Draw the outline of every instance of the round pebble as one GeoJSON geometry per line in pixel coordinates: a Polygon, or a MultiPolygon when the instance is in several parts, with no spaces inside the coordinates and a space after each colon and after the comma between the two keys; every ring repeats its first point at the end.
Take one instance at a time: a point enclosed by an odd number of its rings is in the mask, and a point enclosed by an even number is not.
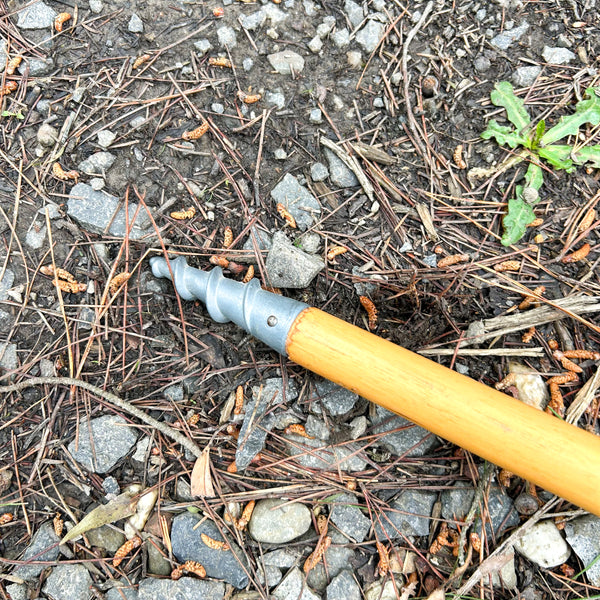
{"type": "Polygon", "coordinates": [[[256,541],[266,543],[285,543],[295,539],[305,533],[311,527],[311,517],[309,509],[301,503],[292,503],[276,499],[266,499],[258,502],[255,507],[249,526],[249,533],[256,541]]]}

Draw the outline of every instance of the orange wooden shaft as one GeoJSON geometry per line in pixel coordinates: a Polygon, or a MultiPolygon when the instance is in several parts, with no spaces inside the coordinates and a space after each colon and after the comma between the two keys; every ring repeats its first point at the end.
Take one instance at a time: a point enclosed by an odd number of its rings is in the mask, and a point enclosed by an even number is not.
{"type": "Polygon", "coordinates": [[[292,360],[308,369],[357,393],[363,397],[504,468],[595,514],[600,516],[600,438],[493,389],[315,308],[308,308],[297,317],[287,337],[287,353],[292,360]]]}

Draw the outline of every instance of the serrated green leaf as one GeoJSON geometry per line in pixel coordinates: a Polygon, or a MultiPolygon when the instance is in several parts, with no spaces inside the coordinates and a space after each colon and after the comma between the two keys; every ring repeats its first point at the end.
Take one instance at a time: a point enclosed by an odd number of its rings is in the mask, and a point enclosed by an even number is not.
{"type": "Polygon", "coordinates": [[[484,139],[491,139],[493,136],[500,145],[508,145],[512,148],[515,148],[520,145],[526,145],[528,142],[528,138],[517,133],[512,127],[501,125],[493,119],[491,119],[486,130],[480,135],[484,139]]]}
{"type": "Polygon", "coordinates": [[[538,165],[534,163],[530,163],[527,171],[525,176],[526,186],[534,189],[538,191],[543,183],[543,170],[538,165]]]}
{"type": "Polygon", "coordinates": [[[98,506],[89,513],[63,537],[60,543],[62,544],[75,538],[90,530],[95,529],[104,525],[115,522],[133,515],[135,512],[138,500],[137,496],[141,490],[141,486],[137,485],[132,485],[129,489],[104,505],[98,506]]]}
{"type": "Polygon", "coordinates": [[[600,145],[593,145],[595,146],[584,147],[572,153],[573,160],[577,164],[591,163],[592,168],[600,168],[600,145]]]}
{"type": "Polygon", "coordinates": [[[503,245],[508,246],[516,243],[522,238],[526,231],[527,226],[535,219],[535,214],[532,208],[520,198],[516,198],[508,200],[508,211],[503,220],[504,233],[501,242],[503,245]]]}
{"type": "Polygon", "coordinates": [[[580,126],[586,123],[589,123],[594,126],[600,124],[600,98],[597,93],[600,88],[588,88],[585,93],[586,98],[577,103],[575,111],[572,115],[563,116],[556,125],[546,132],[540,141],[541,144],[548,145],[565,137],[571,135],[577,135],[580,126]]]}
{"type": "Polygon", "coordinates": [[[504,107],[507,113],[507,118],[517,127],[517,132],[521,133],[529,126],[531,119],[524,106],[523,101],[514,94],[513,87],[510,82],[506,81],[496,83],[494,91],[491,94],[491,100],[494,105],[504,107]]]}
{"type": "Polygon", "coordinates": [[[573,161],[571,157],[572,147],[567,145],[554,145],[544,148],[538,148],[538,153],[540,157],[544,159],[556,169],[561,170],[565,170],[568,172],[572,172],[576,169],[573,165],[573,161]]]}

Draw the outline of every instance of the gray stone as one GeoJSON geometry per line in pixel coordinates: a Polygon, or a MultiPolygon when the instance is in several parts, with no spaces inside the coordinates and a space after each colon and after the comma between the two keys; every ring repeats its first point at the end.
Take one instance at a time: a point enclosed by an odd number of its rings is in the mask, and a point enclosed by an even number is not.
{"type": "Polygon", "coordinates": [[[201,56],[205,55],[211,48],[212,50],[212,45],[208,39],[201,39],[195,42],[194,41],[194,46],[198,52],[201,56]]]}
{"type": "Polygon", "coordinates": [[[248,72],[252,69],[254,65],[254,61],[249,57],[247,57],[243,59],[242,65],[245,71],[248,72]]]}
{"type": "Polygon", "coordinates": [[[336,23],[335,17],[331,15],[327,15],[323,20],[321,24],[317,27],[316,32],[319,37],[324,38],[328,36],[332,30],[336,23]]]}
{"type": "Polygon", "coordinates": [[[28,588],[26,584],[11,584],[6,586],[6,591],[8,595],[11,600],[28,600],[29,595],[28,588]]]}
{"type": "Polygon", "coordinates": [[[116,415],[106,415],[88,421],[87,417],[83,417],[79,424],[79,433],[77,443],[74,439],[68,446],[68,450],[76,461],[89,470],[98,473],[107,473],[122,458],[130,451],[136,441],[137,437],[134,431],[123,418],[116,415]]]}
{"type": "Polygon", "coordinates": [[[184,391],[183,384],[179,383],[178,384],[174,384],[164,389],[163,392],[164,397],[171,401],[175,403],[182,402],[184,397],[184,391]]]}
{"type": "Polygon", "coordinates": [[[25,242],[27,246],[34,250],[40,249],[45,244],[46,240],[46,224],[40,227],[35,225],[32,228],[28,230],[25,238],[25,242]]]}
{"type": "Polygon", "coordinates": [[[283,75],[289,75],[293,73],[297,74],[303,71],[305,64],[304,58],[295,52],[290,50],[286,50],[268,55],[267,57],[271,65],[276,72],[283,75]]]}
{"type": "Polygon", "coordinates": [[[274,158],[277,160],[286,160],[287,158],[287,153],[285,150],[281,148],[277,148],[274,152],[274,158]]]}
{"type": "Polygon", "coordinates": [[[13,575],[27,581],[37,579],[41,572],[47,568],[48,564],[36,564],[37,561],[42,562],[55,562],[59,554],[59,549],[58,545],[59,539],[55,532],[51,521],[44,522],[34,535],[21,560],[26,561],[35,557],[32,563],[19,566],[13,571],[13,575]]]}
{"type": "Polygon", "coordinates": [[[119,586],[111,588],[105,595],[106,600],[138,600],[138,590],[134,587],[128,587],[125,585],[119,585],[119,586]]]}
{"type": "Polygon", "coordinates": [[[92,188],[94,191],[98,191],[102,190],[105,186],[105,182],[103,178],[99,177],[95,177],[91,179],[90,178],[89,184],[92,188]]]}
{"type": "Polygon", "coordinates": [[[228,26],[222,26],[217,29],[217,36],[220,47],[226,47],[230,49],[234,48],[237,44],[237,40],[235,30],[228,26]]]}
{"type": "Polygon", "coordinates": [[[0,345],[0,368],[10,371],[14,370],[18,367],[17,348],[16,344],[12,343],[2,342],[0,345]]]}
{"type": "Polygon", "coordinates": [[[121,492],[120,486],[116,478],[112,476],[108,476],[103,480],[102,485],[103,490],[106,492],[107,496],[118,496],[121,492]]]}
{"type": "Polygon", "coordinates": [[[485,56],[478,56],[474,62],[474,66],[477,71],[481,72],[485,72],[491,68],[491,61],[485,56]]]}
{"type": "Polygon", "coordinates": [[[566,48],[558,47],[551,47],[545,46],[543,50],[542,55],[545,61],[550,64],[554,64],[558,65],[567,64],[576,58],[576,55],[571,51],[566,48]]]}
{"type": "Polygon", "coordinates": [[[386,538],[393,539],[409,536],[427,536],[430,532],[430,519],[434,504],[437,498],[437,493],[418,490],[404,490],[397,499],[390,503],[390,509],[383,510],[379,520],[375,525],[375,534],[378,539],[386,538]]]}
{"type": "Polygon", "coordinates": [[[338,470],[351,472],[364,470],[367,463],[360,455],[360,449],[356,444],[330,445],[324,440],[304,438],[294,434],[285,434],[287,452],[290,456],[294,457],[295,461],[304,467],[332,471],[338,470]]]}
{"type": "Polygon", "coordinates": [[[271,92],[267,91],[265,95],[265,100],[268,105],[275,105],[279,109],[283,109],[285,106],[285,97],[283,93],[279,92],[271,92]]]}
{"type": "Polygon", "coordinates": [[[323,181],[329,176],[329,172],[326,166],[323,163],[317,162],[311,166],[311,176],[312,180],[316,182],[323,181]]]}
{"type": "MultiPolygon", "coordinates": [[[[505,489],[498,486],[492,486],[488,493],[486,501],[487,511],[490,519],[486,519],[485,528],[487,538],[492,538],[493,535],[497,536],[507,529],[517,526],[520,521],[519,515],[515,508],[512,500],[506,493],[505,489]]],[[[477,518],[473,525],[473,530],[478,533],[482,538],[482,526],[481,519],[477,518]]]]}
{"type": "Polygon", "coordinates": [[[368,424],[367,419],[363,414],[353,419],[349,424],[351,429],[350,434],[351,439],[357,439],[361,437],[365,434],[368,424]]]}
{"type": "Polygon", "coordinates": [[[346,0],[344,4],[344,10],[351,24],[355,28],[361,24],[364,18],[364,13],[362,7],[353,0],[346,0]]]}
{"type": "Polygon", "coordinates": [[[116,138],[117,134],[109,130],[105,129],[97,133],[98,144],[103,148],[107,148],[113,143],[116,138]]]}
{"type": "Polygon", "coordinates": [[[528,23],[526,22],[517,27],[504,31],[493,38],[490,43],[497,48],[504,51],[508,49],[514,42],[519,40],[529,27],[528,23]]]}
{"type": "Polygon", "coordinates": [[[13,286],[15,278],[14,272],[10,269],[7,268],[4,272],[4,274],[0,280],[0,301],[5,301],[8,297],[8,292],[13,286]]]}
{"type": "Polygon", "coordinates": [[[359,397],[356,393],[327,380],[320,380],[315,382],[315,389],[308,398],[311,405],[311,411],[317,414],[321,414],[321,407],[322,405],[331,416],[341,416],[346,414],[353,409],[359,397]]]}
{"type": "Polygon", "coordinates": [[[116,159],[116,156],[109,152],[102,151],[93,154],[85,160],[80,163],[78,167],[81,172],[89,175],[102,174],[111,167],[116,159]]]}
{"type": "Polygon", "coordinates": [[[377,405],[375,414],[372,420],[373,426],[373,433],[377,434],[386,433],[386,435],[381,437],[380,442],[387,450],[398,456],[405,456],[411,458],[424,456],[439,444],[435,435],[418,426],[414,425],[409,421],[377,405]]]}
{"type": "Polygon", "coordinates": [[[135,33],[142,33],[144,30],[144,24],[141,18],[135,13],[133,13],[129,21],[128,26],[128,31],[135,33]]]}
{"type": "Polygon", "coordinates": [[[0,73],[1,73],[5,70],[6,63],[8,56],[6,49],[7,44],[5,39],[0,39],[0,73]]]}
{"type": "Polygon", "coordinates": [[[320,257],[306,253],[292,244],[287,238],[283,232],[276,232],[273,238],[273,244],[266,261],[266,269],[269,283],[275,287],[292,288],[304,288],[309,285],[314,278],[326,265],[320,257]]]}
{"type": "Polygon", "coordinates": [[[320,600],[320,597],[313,592],[310,588],[305,585],[303,575],[298,567],[293,567],[286,575],[278,587],[274,590],[272,595],[278,600],[320,600]]]}
{"type": "Polygon", "coordinates": [[[317,417],[311,414],[307,418],[305,425],[305,430],[308,435],[312,437],[320,439],[324,441],[328,441],[331,433],[331,427],[323,421],[317,417]]]}
{"type": "Polygon", "coordinates": [[[254,540],[263,543],[284,544],[293,540],[307,532],[312,523],[310,511],[305,505],[298,502],[289,502],[277,499],[265,499],[257,502],[254,509],[248,528],[250,534],[254,540]]]}
{"type": "Polygon", "coordinates": [[[17,27],[30,30],[39,29],[52,28],[57,14],[55,11],[43,2],[39,1],[39,2],[30,3],[24,8],[17,13],[18,18],[17,23],[17,27]]]}
{"type": "Polygon", "coordinates": [[[22,62],[18,70],[22,75],[28,67],[30,77],[38,77],[46,75],[54,69],[54,60],[51,58],[44,59],[38,58],[28,58],[26,62],[22,62]]]}
{"type": "Polygon", "coordinates": [[[311,231],[306,231],[296,239],[294,245],[304,251],[310,254],[314,254],[318,252],[321,244],[321,237],[318,233],[311,231]]]}
{"type": "Polygon", "coordinates": [[[173,554],[181,562],[192,560],[200,562],[205,568],[208,577],[223,580],[237,588],[244,588],[248,583],[248,576],[244,569],[248,569],[247,561],[243,552],[233,540],[227,539],[229,550],[222,550],[210,548],[200,539],[203,533],[215,540],[220,541],[224,539],[214,522],[197,514],[183,513],[175,517],[172,524],[171,539],[173,554]]]}
{"type": "Polygon", "coordinates": [[[275,26],[283,21],[287,18],[287,13],[284,12],[272,3],[264,5],[262,9],[264,12],[271,25],[275,26]]]}
{"type": "Polygon", "coordinates": [[[160,549],[153,543],[146,544],[146,549],[148,557],[148,572],[155,575],[166,576],[170,576],[172,569],[171,563],[165,557],[165,551],[160,549]]]}
{"type": "Polygon", "coordinates": [[[309,115],[309,119],[311,123],[319,124],[322,123],[322,112],[320,109],[316,108],[311,110],[309,115]]]}
{"type": "Polygon", "coordinates": [[[150,438],[146,436],[141,439],[136,445],[135,453],[132,456],[132,460],[142,463],[146,462],[148,458],[148,454],[149,448],[151,442],[150,438]]]}
{"type": "Polygon", "coordinates": [[[362,29],[357,33],[355,38],[357,42],[367,53],[371,53],[376,49],[385,30],[385,25],[381,22],[370,19],[362,29]]]}
{"type": "Polygon", "coordinates": [[[330,520],[340,531],[356,542],[361,542],[366,538],[371,527],[371,520],[365,516],[359,507],[359,503],[358,499],[354,494],[348,493],[342,493],[337,495],[331,500],[330,507],[330,520]]]}
{"type": "Polygon", "coordinates": [[[285,547],[266,553],[264,557],[263,563],[268,566],[274,566],[281,569],[288,569],[299,563],[302,553],[299,547],[285,547]]]}
{"type": "Polygon", "coordinates": [[[39,128],[37,132],[37,140],[41,145],[45,147],[49,147],[53,146],[56,142],[58,138],[59,133],[57,129],[47,123],[43,123],[39,128]]]}
{"type": "Polygon", "coordinates": [[[309,49],[312,52],[316,54],[320,52],[323,46],[323,42],[320,37],[316,34],[310,41],[307,45],[309,49]]]}
{"type": "Polygon", "coordinates": [[[515,85],[522,87],[527,87],[533,84],[540,73],[542,69],[541,66],[535,65],[536,66],[519,67],[513,74],[512,79],[515,85]]]}
{"type": "MultiPolygon", "coordinates": [[[[5,333],[9,331],[12,327],[14,323],[14,317],[8,312],[0,308],[0,333],[5,333]]],[[[51,376],[55,375],[53,372],[51,376]]]]}
{"type": "Polygon", "coordinates": [[[314,222],[320,219],[321,213],[321,207],[317,199],[303,186],[298,182],[297,178],[288,172],[281,181],[272,189],[271,193],[274,203],[281,203],[293,215],[299,230],[304,231],[313,225],[314,222]]]}
{"type": "Polygon", "coordinates": [[[89,5],[90,11],[94,14],[99,14],[102,12],[103,8],[103,4],[101,0],[89,0],[89,5]]]}
{"type": "Polygon", "coordinates": [[[90,597],[92,581],[91,577],[87,569],[82,564],[66,564],[54,567],[44,586],[44,592],[50,596],[53,600],[86,600],[90,597]]]}
{"type": "Polygon", "coordinates": [[[358,186],[359,183],[354,173],[346,166],[344,162],[329,149],[325,147],[324,152],[329,164],[330,178],[333,184],[340,188],[345,188],[358,186]]]}
{"type": "Polygon", "coordinates": [[[48,202],[46,205],[38,210],[38,214],[45,216],[47,210],[48,213],[48,217],[52,220],[59,218],[62,216],[57,205],[52,202],[48,202]]]}
{"type": "Polygon", "coordinates": [[[273,566],[267,565],[263,568],[259,566],[259,572],[261,583],[265,584],[269,588],[275,587],[282,579],[282,573],[280,569],[273,566]]]}
{"type": "MultiPolygon", "coordinates": [[[[83,183],[79,183],[70,190],[68,202],[68,214],[77,221],[85,228],[91,232],[121,238],[125,236],[126,230],[126,219],[125,208],[119,199],[104,192],[96,191],[90,186],[83,183]]],[[[130,229],[128,238],[135,240],[151,234],[147,229],[152,225],[143,207],[138,212],[138,204],[129,201],[128,209],[130,229]]]]}
{"type": "Polygon", "coordinates": [[[349,566],[352,562],[354,557],[354,551],[346,545],[348,540],[336,532],[331,532],[332,544],[326,551],[323,560],[313,568],[307,576],[307,582],[310,587],[319,592],[323,592],[326,588],[332,577],[336,576],[349,566]],[[327,569],[325,567],[326,563],[327,569]]]}
{"type": "Polygon", "coordinates": [[[274,416],[269,409],[274,405],[284,401],[290,401],[298,397],[294,385],[289,385],[284,393],[284,387],[282,378],[272,378],[267,380],[263,386],[253,388],[253,399],[247,403],[244,414],[244,420],[239,434],[235,460],[237,469],[241,473],[258,453],[263,449],[267,435],[274,425],[274,416]]]}
{"type": "Polygon", "coordinates": [[[326,600],[361,600],[362,597],[360,588],[352,574],[352,572],[348,570],[343,570],[332,579],[331,583],[327,586],[326,595],[326,600]]]}
{"type": "Polygon", "coordinates": [[[335,31],[331,37],[335,45],[339,48],[345,47],[349,45],[350,37],[350,33],[347,28],[343,28],[335,31]]]}
{"type": "Polygon", "coordinates": [[[140,582],[137,600],[223,600],[225,593],[225,587],[222,582],[212,581],[204,581],[189,577],[184,577],[175,581],[168,579],[147,578],[140,582]]]}
{"type": "Polygon", "coordinates": [[[570,555],[570,551],[560,532],[554,523],[550,521],[543,521],[535,524],[528,530],[514,543],[514,547],[518,552],[537,565],[544,568],[552,568],[558,566],[566,561],[570,555]]]}
{"type": "Polygon", "coordinates": [[[248,15],[240,15],[240,22],[243,28],[247,30],[253,31],[257,29],[263,25],[266,19],[266,14],[261,10],[255,12],[248,15]]]}
{"type": "Polygon", "coordinates": [[[600,552],[600,518],[590,514],[578,518],[568,522],[565,527],[565,532],[567,540],[573,550],[582,562],[586,568],[586,576],[592,585],[596,586],[600,586],[600,561],[596,560],[600,552]]]}
{"type": "Polygon", "coordinates": [[[222,114],[225,112],[225,108],[223,104],[219,103],[215,103],[211,104],[211,109],[214,112],[218,114],[222,114]]]}
{"type": "MultiPolygon", "coordinates": [[[[272,246],[272,238],[271,234],[263,230],[253,226],[249,235],[243,245],[243,251],[254,253],[254,244],[256,243],[258,252],[262,252],[269,251],[272,246]]],[[[243,257],[236,259],[240,262],[245,262],[248,260],[243,257]]],[[[254,263],[254,258],[250,260],[254,263]]]]}

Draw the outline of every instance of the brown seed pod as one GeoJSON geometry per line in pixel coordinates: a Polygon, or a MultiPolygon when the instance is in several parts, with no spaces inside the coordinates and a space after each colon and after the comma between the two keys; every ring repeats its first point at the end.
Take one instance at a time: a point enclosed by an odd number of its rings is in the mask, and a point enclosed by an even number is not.
{"type": "Polygon", "coordinates": [[[463,150],[463,144],[458,144],[453,153],[453,160],[455,164],[459,169],[463,170],[467,168],[467,164],[464,160],[462,156],[463,150]]]}
{"type": "Polygon", "coordinates": [[[204,533],[201,533],[201,538],[203,543],[210,548],[216,550],[224,551],[228,551],[230,548],[226,541],[222,541],[216,540],[210,537],[204,533]]]}
{"type": "Polygon", "coordinates": [[[181,565],[172,570],[171,575],[171,579],[173,580],[177,580],[181,578],[184,572],[183,566],[181,565]]]}
{"type": "Polygon", "coordinates": [[[480,536],[475,532],[471,532],[469,538],[470,536],[470,541],[474,552],[479,553],[481,550],[481,541],[480,536]]]}
{"type": "Polygon", "coordinates": [[[72,18],[71,14],[67,12],[60,12],[56,17],[54,21],[54,25],[55,29],[59,33],[63,31],[63,25],[72,18]]]}
{"type": "Polygon", "coordinates": [[[550,396],[551,398],[545,410],[546,413],[551,414],[555,414],[561,417],[564,415],[565,410],[563,397],[559,389],[559,384],[555,383],[549,383],[550,396]]]}
{"type": "Polygon", "coordinates": [[[223,246],[224,248],[228,248],[232,245],[233,241],[233,233],[231,227],[227,226],[224,231],[224,235],[223,246]]]}
{"type": "Polygon", "coordinates": [[[237,466],[235,460],[229,464],[226,470],[227,470],[228,473],[237,473],[237,466]]]}
{"type": "Polygon", "coordinates": [[[586,243],[579,249],[570,254],[563,257],[562,260],[563,263],[574,263],[582,260],[587,257],[591,249],[590,243],[586,243]]]}
{"type": "Polygon", "coordinates": [[[87,285],[83,283],[73,282],[54,278],[53,282],[60,290],[66,293],[80,293],[86,291],[87,285]]]}
{"type": "Polygon", "coordinates": [[[253,265],[250,265],[248,268],[246,273],[242,281],[242,283],[247,283],[253,279],[254,277],[254,273],[255,273],[253,265]]]}
{"type": "Polygon", "coordinates": [[[423,79],[421,84],[423,96],[429,98],[434,96],[438,94],[439,88],[439,82],[437,78],[432,75],[428,75],[423,79]]]}
{"type": "Polygon", "coordinates": [[[535,326],[532,326],[527,332],[522,335],[522,342],[525,343],[530,343],[534,336],[536,332],[536,330],[535,326]]]}
{"type": "Polygon", "coordinates": [[[276,209],[278,213],[286,222],[292,229],[297,227],[295,219],[282,203],[277,203],[276,209]]]}
{"type": "Polygon", "coordinates": [[[574,373],[580,373],[584,370],[576,364],[571,361],[563,352],[559,350],[555,350],[552,355],[555,359],[560,361],[562,366],[567,370],[574,373]]]}
{"type": "Polygon", "coordinates": [[[592,225],[596,218],[597,214],[595,208],[590,208],[586,213],[582,219],[578,227],[578,232],[582,232],[588,229],[592,225]]]}
{"type": "Polygon", "coordinates": [[[181,137],[187,141],[196,140],[202,137],[209,129],[209,125],[206,120],[204,123],[192,130],[184,132],[181,137]]]}
{"type": "Polygon", "coordinates": [[[336,257],[347,252],[348,248],[341,246],[334,246],[328,251],[327,256],[327,260],[331,261],[335,263],[335,257],[336,257]]]}
{"type": "Polygon", "coordinates": [[[226,257],[222,256],[211,256],[209,260],[210,263],[225,269],[229,266],[229,261],[226,257]]]}
{"type": "Polygon", "coordinates": [[[573,578],[576,572],[574,568],[569,565],[565,563],[564,563],[559,567],[564,576],[568,578],[573,578]]]}
{"type": "Polygon", "coordinates": [[[14,520],[14,516],[13,513],[4,513],[0,515],[0,526],[6,525],[14,520]]]}
{"type": "Polygon", "coordinates": [[[72,283],[77,283],[76,279],[71,273],[64,269],[60,268],[55,268],[51,265],[47,265],[40,267],[40,272],[48,276],[55,276],[59,279],[63,279],[72,283]]]}
{"type": "Polygon", "coordinates": [[[389,553],[387,549],[383,543],[376,541],[376,547],[379,557],[379,561],[376,569],[376,573],[381,577],[385,577],[389,570],[390,562],[389,553]]]}
{"type": "Polygon", "coordinates": [[[508,488],[511,484],[511,480],[515,474],[506,469],[501,469],[498,475],[498,481],[501,486],[508,488]]]}
{"type": "Polygon", "coordinates": [[[581,349],[582,350],[568,350],[563,353],[565,357],[571,359],[576,358],[574,359],[591,360],[600,360],[600,353],[593,351],[581,349]]]}
{"type": "Polygon", "coordinates": [[[188,209],[181,211],[175,211],[170,213],[171,218],[178,220],[184,220],[191,219],[196,215],[196,210],[193,206],[188,209]]]}
{"type": "Polygon", "coordinates": [[[151,55],[149,54],[144,54],[142,55],[137,57],[133,63],[132,67],[132,71],[137,69],[143,64],[147,62],[151,59],[151,55]]]}
{"type": "Polygon", "coordinates": [[[64,180],[74,180],[77,184],[79,173],[73,170],[69,171],[65,171],[60,164],[57,162],[53,164],[52,170],[53,174],[57,179],[64,180]]]}
{"type": "Polygon", "coordinates": [[[567,383],[572,382],[578,381],[579,378],[575,372],[570,371],[561,375],[555,376],[547,380],[547,385],[554,385],[552,384],[562,385],[567,383]]]}
{"type": "Polygon", "coordinates": [[[198,423],[200,419],[200,415],[197,413],[195,413],[189,417],[186,422],[187,422],[188,426],[192,427],[198,424],[198,423]]]}
{"type": "Polygon", "coordinates": [[[54,531],[57,537],[61,539],[64,526],[64,521],[61,517],[60,514],[57,513],[53,520],[53,525],[54,531]]]}
{"type": "Polygon", "coordinates": [[[239,385],[236,389],[235,398],[235,404],[233,412],[234,415],[239,415],[242,413],[244,402],[244,395],[243,386],[239,385]]]}
{"type": "Polygon", "coordinates": [[[499,390],[503,390],[511,386],[515,385],[516,381],[516,373],[510,373],[504,377],[501,381],[495,384],[495,389],[499,390]]]}
{"type": "Polygon", "coordinates": [[[541,296],[545,291],[545,286],[537,286],[533,291],[533,295],[526,295],[523,301],[518,306],[519,310],[524,310],[530,307],[530,306],[539,302],[538,298],[535,296],[541,296]]]}
{"type": "Polygon", "coordinates": [[[519,271],[521,265],[520,261],[514,260],[508,260],[495,265],[493,269],[497,272],[514,271],[519,271]]]}
{"type": "Polygon", "coordinates": [[[323,514],[319,514],[317,517],[317,530],[320,536],[323,536],[327,534],[328,530],[328,521],[327,517],[323,514]]]}
{"type": "Polygon", "coordinates": [[[226,430],[227,434],[234,438],[236,440],[237,440],[239,436],[239,432],[238,427],[232,424],[228,424],[230,425],[227,425],[226,430]]]}
{"type": "Polygon", "coordinates": [[[374,304],[368,297],[364,296],[360,296],[359,300],[361,304],[366,311],[368,316],[368,323],[369,329],[374,330],[377,326],[377,310],[374,304]]]}
{"type": "Polygon", "coordinates": [[[209,65],[214,67],[227,68],[232,68],[232,64],[230,60],[226,57],[211,57],[208,61],[209,65]]]}
{"type": "Polygon", "coordinates": [[[537,218],[527,225],[527,227],[531,227],[531,228],[540,226],[544,221],[542,218],[537,218]]]}
{"type": "Polygon", "coordinates": [[[469,260],[469,254],[454,254],[441,259],[438,261],[437,266],[440,268],[444,268],[455,264],[464,262],[469,260]]]}
{"type": "Polygon", "coordinates": [[[548,347],[552,350],[557,350],[559,347],[559,345],[557,341],[553,339],[549,339],[547,343],[548,343],[548,347]]]}
{"type": "Polygon", "coordinates": [[[331,536],[325,536],[319,540],[315,549],[313,553],[311,553],[305,562],[303,568],[305,574],[308,574],[321,560],[325,552],[331,544],[331,536]]]}
{"type": "Polygon", "coordinates": [[[113,567],[118,567],[123,560],[132,550],[141,546],[142,542],[141,538],[138,536],[136,536],[131,539],[125,542],[115,553],[113,560],[113,567]]]}
{"type": "Polygon", "coordinates": [[[262,98],[262,94],[249,94],[241,90],[236,93],[239,99],[246,104],[252,104],[258,102],[262,98]]]}
{"type": "Polygon", "coordinates": [[[6,75],[9,76],[13,75],[21,63],[23,59],[23,57],[21,56],[17,56],[8,61],[5,71],[6,75]]]}
{"type": "Polygon", "coordinates": [[[206,578],[206,571],[202,564],[196,561],[189,560],[175,569],[171,573],[171,579],[176,580],[180,578],[183,574],[185,572],[193,573],[200,578],[206,578]]]}
{"type": "Polygon", "coordinates": [[[250,521],[256,502],[253,500],[246,505],[240,517],[236,523],[236,528],[241,531],[244,531],[250,521]]]}
{"type": "Polygon", "coordinates": [[[117,274],[111,281],[109,285],[109,290],[112,295],[116,294],[121,287],[132,275],[128,272],[122,272],[124,273],[117,274]]]}
{"type": "Polygon", "coordinates": [[[217,7],[213,9],[213,16],[216,18],[221,18],[224,16],[225,12],[223,7],[217,7]]]}
{"type": "Polygon", "coordinates": [[[287,426],[284,430],[284,434],[294,434],[309,439],[314,439],[312,436],[308,435],[303,424],[298,423],[294,423],[287,426]]]}
{"type": "Polygon", "coordinates": [[[9,81],[2,87],[0,87],[0,97],[4,95],[8,95],[10,94],[18,88],[18,84],[17,83],[13,81],[9,81]]]}

